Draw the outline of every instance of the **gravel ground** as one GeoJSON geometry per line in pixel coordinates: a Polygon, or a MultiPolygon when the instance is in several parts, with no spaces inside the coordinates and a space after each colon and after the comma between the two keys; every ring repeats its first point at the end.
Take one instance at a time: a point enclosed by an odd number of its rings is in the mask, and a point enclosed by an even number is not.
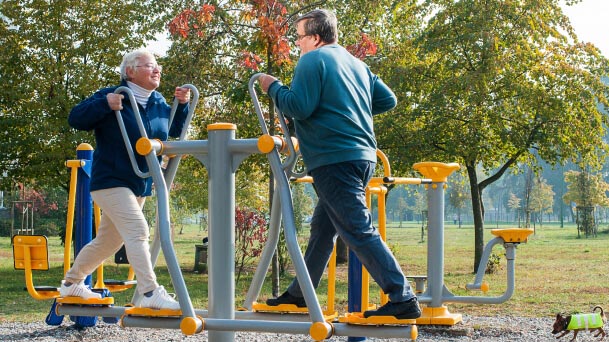
{"type": "MultiPolygon", "coordinates": [[[[66,318],[61,326],[49,326],[42,322],[31,323],[5,322],[0,323],[0,341],[43,341],[47,342],[56,341],[66,342],[77,341],[89,342],[98,341],[134,342],[171,341],[207,341],[207,332],[191,336],[183,336],[180,331],[133,328],[121,328],[115,324],[98,323],[97,326],[81,330],[75,329],[66,318]]],[[[491,342],[520,341],[557,341],[551,333],[553,319],[549,318],[497,317],[475,317],[464,315],[463,322],[451,327],[429,326],[418,325],[419,334],[416,341],[421,342],[464,342],[468,341],[491,342]]],[[[302,335],[287,335],[264,333],[248,333],[236,332],[235,342],[241,342],[312,341],[310,337],[302,335]]],[[[576,341],[597,341],[590,332],[580,332],[576,341]]],[[[406,339],[385,339],[369,338],[368,341],[385,341],[389,342],[406,341],[406,339]]],[[[333,337],[328,340],[334,342],[347,341],[347,337],[333,337]]],[[[572,335],[564,336],[560,341],[567,341],[571,339],[572,335]]]]}

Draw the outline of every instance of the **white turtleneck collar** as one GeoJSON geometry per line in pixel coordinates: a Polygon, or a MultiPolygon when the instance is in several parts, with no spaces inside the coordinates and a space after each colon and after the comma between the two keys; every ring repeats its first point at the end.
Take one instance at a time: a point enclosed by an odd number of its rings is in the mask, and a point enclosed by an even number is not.
{"type": "Polygon", "coordinates": [[[132,82],[128,81],[127,82],[127,83],[129,87],[132,91],[136,101],[139,104],[145,109],[149,98],[153,90],[149,90],[142,87],[132,82]]]}

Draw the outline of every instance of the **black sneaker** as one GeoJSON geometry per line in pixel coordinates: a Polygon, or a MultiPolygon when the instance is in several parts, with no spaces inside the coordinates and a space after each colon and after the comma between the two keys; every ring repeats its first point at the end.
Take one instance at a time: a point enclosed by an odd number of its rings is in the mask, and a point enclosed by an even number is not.
{"type": "Polygon", "coordinates": [[[388,302],[377,310],[370,310],[364,312],[364,317],[367,318],[373,316],[393,316],[398,319],[415,319],[421,317],[421,311],[416,297],[415,297],[407,301],[399,302],[388,302]]]}
{"type": "Polygon", "coordinates": [[[269,306],[277,306],[283,304],[293,304],[297,306],[298,307],[307,307],[306,303],[303,297],[297,297],[293,296],[286,291],[280,296],[276,298],[271,298],[267,299],[266,304],[269,306]]]}

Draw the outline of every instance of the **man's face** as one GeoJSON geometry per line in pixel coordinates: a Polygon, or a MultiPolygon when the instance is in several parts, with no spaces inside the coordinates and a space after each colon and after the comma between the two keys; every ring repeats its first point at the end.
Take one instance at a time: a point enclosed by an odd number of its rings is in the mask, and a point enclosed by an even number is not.
{"type": "Polygon", "coordinates": [[[301,56],[310,51],[314,50],[318,47],[317,45],[320,41],[319,35],[306,35],[304,26],[307,20],[304,20],[297,23],[297,35],[296,44],[300,50],[301,56]]]}

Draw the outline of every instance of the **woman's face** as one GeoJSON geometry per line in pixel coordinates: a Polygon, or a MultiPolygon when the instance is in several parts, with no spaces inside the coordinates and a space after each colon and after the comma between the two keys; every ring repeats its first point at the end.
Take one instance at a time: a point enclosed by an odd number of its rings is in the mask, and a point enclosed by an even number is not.
{"type": "Polygon", "coordinates": [[[152,56],[144,55],[140,57],[136,66],[134,69],[128,68],[127,73],[130,79],[130,81],[148,90],[154,90],[160,85],[160,81],[161,77],[162,67],[157,64],[156,59],[152,56]]]}

